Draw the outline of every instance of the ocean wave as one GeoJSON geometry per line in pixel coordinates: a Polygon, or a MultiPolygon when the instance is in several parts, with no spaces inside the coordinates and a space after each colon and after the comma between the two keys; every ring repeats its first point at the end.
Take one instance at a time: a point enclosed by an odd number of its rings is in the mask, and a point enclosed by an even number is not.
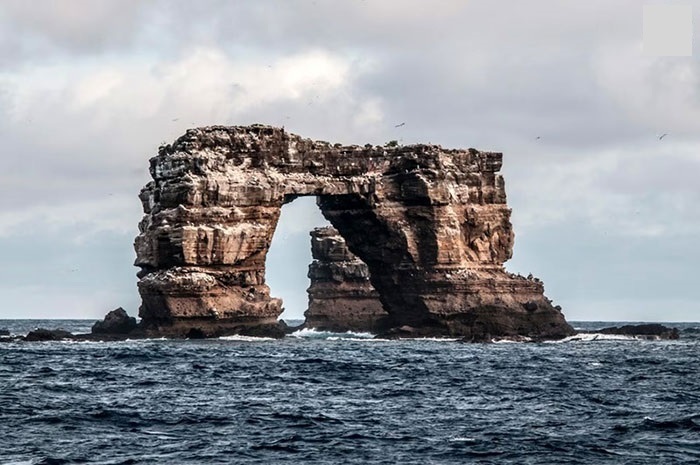
{"type": "Polygon", "coordinates": [[[268,337],[259,337],[240,335],[231,335],[229,336],[222,336],[217,339],[222,340],[231,341],[252,342],[273,341],[277,340],[276,339],[268,337]]]}
{"type": "Polygon", "coordinates": [[[291,333],[290,336],[292,337],[308,339],[325,339],[336,340],[341,339],[346,340],[350,339],[357,340],[370,340],[374,339],[375,335],[368,332],[355,332],[351,331],[343,332],[322,331],[315,328],[304,328],[291,333]]]}
{"type": "Polygon", "coordinates": [[[532,339],[528,337],[521,337],[517,338],[512,338],[492,339],[491,342],[495,344],[516,344],[527,343],[532,341],[532,339]]]}
{"type": "Polygon", "coordinates": [[[558,343],[581,342],[608,341],[635,341],[640,339],[633,336],[596,333],[581,333],[558,340],[546,341],[544,342],[557,344],[558,343]]]}
{"type": "Polygon", "coordinates": [[[377,338],[357,337],[350,337],[334,336],[330,336],[325,339],[331,341],[343,341],[366,342],[386,342],[391,341],[388,339],[377,338]]]}
{"type": "Polygon", "coordinates": [[[36,465],[48,457],[76,463],[132,464],[211,463],[225,461],[247,464],[291,462],[328,464],[459,463],[630,463],[700,463],[698,448],[700,381],[696,342],[664,344],[612,340],[585,334],[569,344],[460,344],[441,338],[391,340],[380,343],[366,334],[361,336],[306,330],[285,341],[260,343],[261,338],[234,336],[229,339],[249,342],[165,340],[161,342],[105,343],[101,345],[21,344],[21,350],[6,351],[0,366],[0,435],[8,446],[0,450],[0,464],[36,465]],[[297,338],[301,335],[337,338],[338,342],[297,338]]]}
{"type": "Polygon", "coordinates": [[[645,417],[643,421],[643,429],[680,430],[700,431],[700,425],[697,421],[700,417],[700,415],[690,415],[690,416],[666,419],[656,419],[649,417],[645,417]]]}

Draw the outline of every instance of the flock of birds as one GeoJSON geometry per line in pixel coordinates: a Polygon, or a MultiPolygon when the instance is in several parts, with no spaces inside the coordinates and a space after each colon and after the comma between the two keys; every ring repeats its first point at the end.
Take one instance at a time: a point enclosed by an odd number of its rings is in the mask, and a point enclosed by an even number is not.
{"type": "MultiPolygon", "coordinates": [[[[396,128],[399,128],[405,126],[406,122],[402,122],[393,126],[396,128]]],[[[663,139],[670,134],[666,133],[665,133],[658,136],[658,140],[662,140],[663,139]]],[[[541,136],[537,136],[534,140],[541,140],[542,138],[541,136]]],[[[175,118],[171,121],[175,122],[179,120],[179,118],[175,118]]],[[[289,119],[288,115],[286,119],[289,119]]]]}

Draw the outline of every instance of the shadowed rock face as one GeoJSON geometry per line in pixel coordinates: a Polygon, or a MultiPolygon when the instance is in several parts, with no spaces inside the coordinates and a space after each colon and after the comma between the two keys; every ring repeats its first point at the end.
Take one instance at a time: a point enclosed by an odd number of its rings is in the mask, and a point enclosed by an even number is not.
{"type": "Polygon", "coordinates": [[[143,301],[140,312],[144,325],[165,334],[183,334],[195,327],[206,335],[244,331],[248,328],[274,325],[283,308],[280,299],[271,298],[265,280],[265,259],[283,204],[303,195],[316,196],[322,212],[345,240],[349,250],[367,265],[371,281],[388,316],[382,323],[385,329],[408,325],[429,333],[470,337],[522,335],[546,338],[563,337],[574,332],[544,296],[541,282],[517,277],[504,272],[503,263],[511,257],[514,239],[501,170],[502,154],[473,150],[448,150],[431,144],[400,147],[348,146],[304,139],[278,128],[257,125],[245,127],[211,127],[192,129],[151,159],[152,180],[140,193],[145,213],[135,245],[140,279],[138,286],[143,301]]]}

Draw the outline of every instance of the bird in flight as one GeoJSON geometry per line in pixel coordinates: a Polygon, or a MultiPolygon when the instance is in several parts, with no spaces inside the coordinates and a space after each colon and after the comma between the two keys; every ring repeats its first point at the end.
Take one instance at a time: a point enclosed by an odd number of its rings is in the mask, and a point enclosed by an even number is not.
{"type": "Polygon", "coordinates": [[[660,140],[661,140],[669,134],[665,133],[663,134],[657,138],[660,140]]]}
{"type": "Polygon", "coordinates": [[[403,122],[394,126],[396,127],[396,128],[404,126],[407,123],[403,122]]]}
{"type": "Polygon", "coordinates": [[[537,136],[535,140],[540,140],[541,138],[541,136],[537,136]]]}

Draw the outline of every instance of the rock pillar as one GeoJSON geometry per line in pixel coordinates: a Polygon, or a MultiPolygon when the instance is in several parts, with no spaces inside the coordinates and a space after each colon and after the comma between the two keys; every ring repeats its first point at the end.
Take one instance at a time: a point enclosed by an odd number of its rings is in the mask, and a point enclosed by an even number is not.
{"type": "Polygon", "coordinates": [[[372,332],[377,331],[382,327],[381,321],[388,316],[381,303],[377,292],[370,283],[368,266],[349,251],[344,240],[334,228],[326,227],[311,230],[311,247],[314,260],[309,267],[308,275],[311,282],[308,292],[309,296],[309,307],[305,314],[307,327],[339,332],[348,331],[372,332]]]}

